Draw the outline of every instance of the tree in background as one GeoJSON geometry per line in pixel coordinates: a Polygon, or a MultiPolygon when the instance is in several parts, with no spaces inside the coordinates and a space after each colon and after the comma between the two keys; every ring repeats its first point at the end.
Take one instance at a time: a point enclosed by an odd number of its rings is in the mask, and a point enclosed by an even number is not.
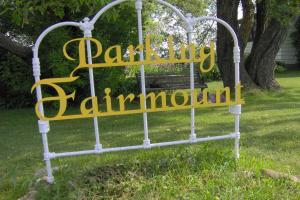
{"type": "MultiPolygon", "coordinates": [[[[30,95],[30,89],[33,83],[31,61],[32,55],[31,46],[41,32],[51,25],[63,21],[80,21],[86,16],[91,16],[97,12],[102,7],[112,1],[109,0],[95,0],[83,1],[73,0],[63,1],[59,0],[43,1],[35,1],[9,0],[0,2],[0,82],[1,88],[0,107],[16,107],[32,105],[34,95],[30,95]]],[[[93,31],[93,36],[100,39],[104,48],[114,44],[120,44],[126,47],[129,43],[137,44],[137,22],[134,2],[128,2],[111,9],[104,14],[95,25],[95,31],[93,31]]],[[[62,48],[64,43],[73,38],[82,37],[82,32],[76,28],[70,27],[66,27],[54,31],[49,34],[41,44],[40,53],[42,77],[60,77],[68,75],[72,70],[76,64],[68,61],[63,57],[62,48]]],[[[104,87],[108,87],[107,82],[111,83],[110,87],[117,93],[125,78],[123,67],[113,69],[105,69],[95,70],[95,79],[97,91],[102,91],[104,87]]],[[[85,70],[80,72],[82,78],[76,82],[77,94],[81,96],[85,96],[89,95],[88,79],[88,74],[85,70]]],[[[72,84],[66,88],[66,91],[72,90],[72,84]]],[[[75,47],[72,51],[76,52],[75,47]]]]}
{"type": "Polygon", "coordinates": [[[293,34],[292,32],[293,42],[293,43],[296,49],[297,53],[298,64],[300,65],[300,18],[298,15],[298,17],[295,24],[296,30],[293,34]]]}
{"type": "MultiPolygon", "coordinates": [[[[33,82],[31,64],[32,53],[31,47],[40,33],[52,24],[63,21],[79,21],[86,16],[91,16],[105,5],[111,2],[110,0],[71,0],[65,1],[57,0],[41,1],[5,0],[0,2],[0,82],[2,89],[0,99],[0,107],[17,107],[31,105],[35,96],[28,93],[33,82]]],[[[104,49],[109,46],[115,44],[119,44],[123,46],[130,44],[137,44],[137,22],[134,1],[129,1],[111,9],[102,16],[95,25],[95,31],[93,31],[93,37],[100,39],[104,49]]],[[[76,37],[82,37],[82,33],[77,28],[71,27],[66,27],[50,33],[41,44],[40,53],[42,77],[60,77],[68,75],[76,63],[72,63],[64,58],[61,50],[64,43],[69,40],[76,37]]],[[[106,87],[111,87],[115,93],[119,93],[124,88],[125,74],[123,68],[115,68],[113,69],[101,69],[93,71],[95,74],[96,90],[101,91],[106,87]]],[[[197,16],[202,15],[208,4],[206,0],[193,0],[185,1],[171,0],[170,3],[174,4],[182,10],[185,14],[191,13],[197,16]]],[[[79,73],[82,78],[76,82],[77,94],[81,96],[89,96],[88,79],[87,71],[79,73]]],[[[150,13],[157,11],[158,5],[145,1],[143,12],[144,21],[151,21],[150,17],[150,13]]],[[[67,92],[71,91],[74,85],[64,87],[67,92]]],[[[46,87],[45,93],[51,93],[46,87]]],[[[74,101],[80,102],[80,98],[74,101]]]]}
{"type": "MultiPolygon", "coordinates": [[[[187,43],[187,36],[185,28],[186,26],[177,13],[170,9],[158,4],[154,4],[153,7],[151,17],[148,22],[146,32],[149,33],[153,33],[154,30],[156,35],[162,38],[160,39],[165,39],[169,35],[173,35],[175,43],[187,43]]],[[[184,1],[172,0],[168,2],[176,6],[182,11],[184,15],[192,14],[193,17],[205,16],[210,15],[215,15],[216,13],[214,6],[215,4],[213,0],[198,0],[184,1]]],[[[205,22],[198,22],[195,26],[194,35],[195,43],[200,44],[206,43],[209,44],[210,40],[214,38],[214,34],[216,31],[215,27],[212,22],[205,22]]]]}
{"type": "MultiPolygon", "coordinates": [[[[167,40],[168,36],[172,35],[174,42],[174,49],[176,54],[180,56],[180,49],[182,44],[187,44],[187,39],[186,24],[178,15],[178,14],[171,9],[163,5],[158,4],[154,1],[145,1],[151,9],[150,16],[146,22],[145,34],[151,34],[152,42],[153,46],[162,57],[168,57],[168,51],[167,40]]],[[[194,17],[205,16],[209,15],[214,17],[216,14],[216,9],[214,0],[192,0],[188,1],[168,0],[168,2],[180,9],[183,15],[187,16],[190,14],[194,17]]],[[[216,31],[216,24],[211,21],[203,21],[201,22],[197,21],[194,27],[193,36],[193,43],[199,45],[209,45],[210,41],[215,41],[216,31]]],[[[153,73],[157,72],[160,73],[189,73],[189,67],[188,63],[181,63],[179,64],[164,64],[150,67],[146,67],[146,72],[153,73]]],[[[198,71],[198,67],[199,63],[196,62],[195,71],[198,71]]],[[[203,74],[203,78],[206,78],[207,73],[203,74]]],[[[134,69],[130,69],[128,70],[137,71],[134,69]]]]}
{"type": "MultiPolygon", "coordinates": [[[[258,87],[264,89],[277,89],[280,87],[274,78],[275,58],[280,48],[280,46],[286,37],[289,24],[293,17],[299,14],[299,0],[235,0],[231,1],[217,0],[217,16],[230,24],[238,34],[239,43],[241,48],[241,79],[244,86],[249,88],[252,87],[258,87]],[[249,36],[255,24],[255,33],[253,46],[250,54],[246,61],[244,55],[244,51],[248,41],[249,36]],[[241,4],[243,9],[243,17],[241,21],[238,21],[238,15],[237,17],[239,3],[241,4]]],[[[218,64],[223,80],[225,86],[234,87],[234,67],[232,59],[233,53],[233,42],[231,37],[227,30],[218,24],[217,48],[218,60],[218,64]]]]}

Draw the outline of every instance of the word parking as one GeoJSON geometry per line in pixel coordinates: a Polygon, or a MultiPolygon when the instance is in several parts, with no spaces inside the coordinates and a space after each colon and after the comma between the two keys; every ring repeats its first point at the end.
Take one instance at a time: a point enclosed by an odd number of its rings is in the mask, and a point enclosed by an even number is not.
{"type": "Polygon", "coordinates": [[[85,42],[88,40],[95,44],[96,48],[96,54],[92,57],[95,58],[100,57],[102,53],[102,46],[101,42],[94,38],[80,38],[74,39],[68,42],[64,46],[63,51],[66,58],[70,60],[76,60],[67,53],[67,47],[71,44],[77,42],[79,43],[79,64],[72,73],[73,74],[76,70],[84,68],[94,68],[109,67],[126,66],[147,65],[151,65],[184,63],[188,63],[192,62],[196,63],[200,63],[200,72],[208,72],[212,70],[215,64],[215,51],[213,42],[210,43],[210,49],[209,53],[205,53],[205,47],[201,47],[198,51],[198,56],[196,50],[196,45],[192,43],[188,45],[181,45],[179,58],[176,58],[174,47],[173,36],[168,36],[168,50],[169,54],[168,58],[161,58],[156,51],[152,48],[150,35],[146,35],[145,44],[141,44],[136,47],[132,45],[128,46],[127,50],[129,59],[127,59],[128,61],[123,60],[122,50],[120,45],[115,45],[110,47],[105,51],[104,56],[104,62],[95,63],[91,64],[87,63],[86,48],[85,42]],[[135,61],[135,53],[141,51],[145,51],[145,60],[139,61],[135,61]],[[204,67],[204,61],[210,58],[209,66],[206,70],[204,67]],[[112,52],[115,53],[115,57],[111,57],[112,52]],[[190,54],[187,57],[187,51],[190,54]]]}

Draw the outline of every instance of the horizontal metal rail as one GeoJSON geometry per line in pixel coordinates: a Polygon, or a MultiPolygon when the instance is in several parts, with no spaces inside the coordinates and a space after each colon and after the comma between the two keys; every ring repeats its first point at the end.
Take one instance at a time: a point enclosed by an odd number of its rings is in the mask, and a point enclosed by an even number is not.
{"type": "Polygon", "coordinates": [[[238,137],[238,134],[234,133],[230,133],[232,134],[217,136],[210,136],[202,138],[198,138],[191,140],[183,140],[166,142],[156,143],[151,144],[148,146],[143,145],[129,146],[121,147],[103,148],[99,150],[91,150],[77,151],[71,152],[55,153],[53,152],[49,153],[49,159],[72,156],[88,155],[91,154],[99,154],[108,152],[125,151],[129,150],[146,149],[158,147],[170,146],[173,145],[190,144],[216,140],[230,139],[234,139],[238,137]]]}

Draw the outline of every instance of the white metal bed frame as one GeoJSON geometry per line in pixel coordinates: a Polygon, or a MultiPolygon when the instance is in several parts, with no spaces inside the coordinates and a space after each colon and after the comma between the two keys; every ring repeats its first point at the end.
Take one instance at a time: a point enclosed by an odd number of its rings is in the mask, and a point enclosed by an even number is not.
{"type": "MultiPolygon", "coordinates": [[[[53,183],[54,179],[51,166],[51,159],[62,157],[92,154],[99,154],[107,152],[121,151],[137,149],[145,149],[155,147],[202,142],[206,141],[228,139],[235,139],[235,143],[234,147],[235,157],[239,159],[239,142],[240,136],[239,127],[239,123],[241,112],[241,105],[234,105],[229,107],[229,112],[235,115],[235,125],[234,132],[226,135],[201,138],[197,138],[195,131],[195,109],[191,107],[191,132],[189,138],[185,140],[156,143],[151,143],[148,134],[148,127],[147,112],[143,112],[144,134],[143,144],[135,146],[131,146],[108,148],[103,148],[100,139],[98,118],[94,116],[95,148],[92,150],[69,152],[54,153],[49,151],[47,135],[50,129],[48,121],[38,120],[39,132],[41,132],[44,151],[44,160],[46,164],[47,178],[47,183],[53,183]]],[[[130,0],[117,0],[110,3],[104,7],[94,16],[92,20],[86,17],[80,22],[75,22],[71,21],[59,23],[53,25],[44,30],[37,40],[33,48],[33,58],[32,62],[33,66],[33,74],[36,83],[40,81],[40,65],[38,53],[40,44],[47,34],[53,30],[65,26],[74,26],[82,30],[84,37],[92,37],[92,31],[96,22],[104,12],[117,5],[130,0]]],[[[212,20],[223,25],[231,34],[234,42],[233,57],[235,65],[235,83],[236,85],[240,83],[239,63],[240,63],[240,53],[237,36],[229,24],[222,20],[215,17],[199,17],[195,18],[190,15],[184,16],[182,12],[174,6],[162,0],[153,0],[156,2],[172,9],[185,23],[188,36],[188,43],[192,42],[194,26],[196,21],[212,20]]],[[[142,0],[135,0],[135,6],[137,14],[138,24],[138,34],[139,44],[143,44],[142,19],[142,0]]],[[[91,97],[95,97],[95,93],[93,69],[89,67],[89,76],[91,97]]],[[[141,77],[141,82],[142,94],[146,95],[145,84],[145,76],[144,65],[140,65],[141,77]]],[[[194,90],[194,63],[190,63],[190,87],[192,94],[194,90]]],[[[86,43],[88,59],[88,64],[92,64],[91,48],[91,44],[88,39],[86,43]]],[[[37,99],[38,101],[42,99],[42,95],[41,86],[37,86],[36,91],[37,99]]],[[[43,103],[39,104],[39,112],[44,115],[43,103]]],[[[143,61],[144,57],[143,50],[140,50],[140,60],[143,61]]],[[[193,95],[191,95],[191,105],[193,105],[193,95]]],[[[234,98],[237,99],[237,94],[234,98]]]]}

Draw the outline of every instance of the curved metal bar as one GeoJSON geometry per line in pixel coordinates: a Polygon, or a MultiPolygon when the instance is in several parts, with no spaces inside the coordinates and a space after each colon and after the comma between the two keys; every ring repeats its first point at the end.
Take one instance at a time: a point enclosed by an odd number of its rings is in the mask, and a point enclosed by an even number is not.
{"type": "Polygon", "coordinates": [[[237,35],[236,34],[232,27],[226,22],[225,21],[220,19],[216,17],[202,16],[204,17],[198,17],[194,19],[197,20],[202,21],[207,20],[211,20],[216,21],[221,24],[227,28],[231,34],[233,38],[235,47],[238,47],[239,46],[238,41],[237,35]]]}
{"type": "Polygon", "coordinates": [[[239,69],[240,57],[240,52],[238,39],[236,34],[232,27],[226,22],[218,18],[214,17],[204,17],[206,16],[202,17],[195,18],[195,20],[203,21],[204,20],[212,20],[217,22],[223,25],[230,33],[234,41],[234,57],[233,57],[235,65],[235,84],[238,84],[240,81],[240,73],[239,69]]]}
{"type": "MultiPolygon", "coordinates": [[[[104,7],[95,15],[91,21],[91,24],[95,24],[97,20],[101,17],[102,14],[111,8],[124,2],[129,0],[117,0],[108,4],[104,7]]],[[[177,13],[182,20],[190,27],[191,26],[186,18],[181,11],[174,6],[169,3],[166,2],[162,0],[153,0],[155,1],[170,8],[176,13],[177,13]]]]}
{"type": "MultiPolygon", "coordinates": [[[[195,19],[200,21],[207,20],[212,20],[217,22],[221,24],[226,27],[229,32],[230,32],[232,37],[234,41],[233,57],[235,68],[235,83],[236,85],[240,83],[240,65],[239,67],[240,61],[240,52],[238,40],[237,36],[235,32],[231,26],[226,22],[218,18],[214,17],[199,17],[195,19]]],[[[239,148],[240,132],[239,127],[240,123],[241,105],[230,106],[230,111],[232,108],[235,112],[231,112],[235,117],[235,124],[234,129],[237,136],[235,139],[234,149],[235,153],[235,158],[238,159],[240,155],[239,152],[239,148]]],[[[235,98],[237,101],[237,91],[235,94],[235,98]]]]}
{"type": "Polygon", "coordinates": [[[95,24],[95,22],[99,19],[102,14],[111,8],[122,3],[126,1],[129,1],[127,0],[118,0],[114,1],[110,3],[105,6],[99,11],[97,13],[90,22],[92,23],[90,24],[95,24]]]}
{"type": "MultiPolygon", "coordinates": [[[[34,58],[38,58],[38,51],[40,44],[46,35],[53,30],[60,27],[67,26],[73,26],[80,27],[82,23],[78,22],[62,22],[53,25],[49,27],[40,34],[33,47],[33,50],[34,58]]],[[[99,19],[102,14],[111,8],[128,0],[117,0],[115,1],[110,3],[101,9],[93,18],[90,22],[92,25],[99,19]]],[[[170,8],[176,13],[177,13],[180,18],[190,27],[191,27],[191,25],[187,19],[179,9],[178,9],[174,6],[162,0],[154,0],[157,2],[170,8]]]]}
{"type": "MultiPolygon", "coordinates": [[[[47,34],[53,30],[60,27],[65,26],[73,26],[80,27],[80,23],[76,22],[62,22],[53,25],[49,27],[40,34],[34,45],[32,49],[33,51],[33,73],[35,80],[36,83],[40,81],[40,62],[38,57],[38,53],[39,47],[42,41],[47,34]]],[[[39,128],[40,132],[42,135],[42,139],[44,151],[44,160],[46,165],[47,177],[47,181],[48,183],[52,183],[54,182],[54,178],[52,173],[51,160],[49,156],[50,155],[48,143],[47,134],[49,131],[49,124],[47,121],[43,121],[39,120],[39,128]],[[43,128],[45,123],[47,128],[43,128]]],[[[42,95],[41,86],[36,87],[36,93],[37,99],[38,101],[42,99],[42,95]]],[[[43,104],[39,104],[39,110],[42,114],[43,116],[44,112],[43,104]]]]}
{"type": "Polygon", "coordinates": [[[34,58],[38,58],[38,53],[39,47],[42,41],[47,34],[53,30],[59,28],[59,27],[68,26],[73,26],[80,27],[81,24],[78,22],[60,22],[62,23],[58,23],[53,25],[49,27],[40,34],[33,47],[33,56],[34,58]]]}
{"type": "Polygon", "coordinates": [[[177,13],[182,20],[187,24],[185,25],[191,26],[191,25],[187,19],[179,9],[169,3],[162,0],[154,0],[157,2],[170,8],[176,13],[177,13]]]}

